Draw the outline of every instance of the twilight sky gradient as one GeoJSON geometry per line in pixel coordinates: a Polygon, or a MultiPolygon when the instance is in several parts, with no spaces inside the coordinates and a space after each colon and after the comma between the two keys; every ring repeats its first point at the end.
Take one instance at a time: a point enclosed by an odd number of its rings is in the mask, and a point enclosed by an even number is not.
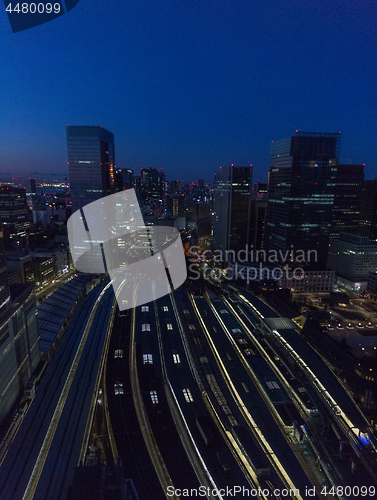
{"type": "Polygon", "coordinates": [[[377,177],[376,109],[377,105],[377,6],[373,0],[81,0],[79,4],[67,14],[47,24],[15,34],[11,32],[5,10],[0,13],[0,142],[1,148],[0,171],[29,176],[34,172],[67,172],[66,125],[101,125],[115,133],[116,166],[135,168],[137,175],[142,167],[164,167],[167,179],[193,180],[203,178],[212,182],[214,173],[220,165],[232,163],[239,165],[253,164],[255,171],[254,179],[267,180],[271,140],[293,135],[295,130],[323,132],[342,132],[341,160],[366,164],[366,178],[377,177]]]}

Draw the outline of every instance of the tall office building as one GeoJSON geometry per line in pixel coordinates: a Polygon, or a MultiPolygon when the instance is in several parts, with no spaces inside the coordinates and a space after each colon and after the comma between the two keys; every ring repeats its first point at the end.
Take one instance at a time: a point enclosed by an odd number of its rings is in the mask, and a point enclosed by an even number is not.
{"type": "Polygon", "coordinates": [[[167,194],[165,198],[166,212],[167,215],[174,218],[185,217],[185,198],[183,194],[167,194]]]}
{"type": "Polygon", "coordinates": [[[8,283],[3,232],[0,230],[0,364],[1,368],[0,375],[0,425],[22,393],[30,376],[36,367],[40,359],[39,346],[39,340],[36,319],[36,301],[33,289],[33,284],[17,284],[10,287],[8,283]]]}
{"type": "Polygon", "coordinates": [[[134,187],[134,180],[133,169],[127,168],[121,168],[120,171],[122,178],[122,189],[124,190],[133,189],[134,187]]]}
{"type": "Polygon", "coordinates": [[[240,250],[245,250],[245,245],[250,245],[251,211],[252,174],[253,170],[252,166],[246,167],[233,166],[221,167],[215,176],[214,193],[214,221],[213,225],[214,245],[216,250],[220,250],[225,257],[225,252],[233,251],[236,253],[240,250]]]}
{"type": "Polygon", "coordinates": [[[251,244],[253,247],[254,251],[263,249],[267,206],[268,206],[268,189],[267,183],[255,183],[252,189],[251,218],[251,244]]]}
{"type": "Polygon", "coordinates": [[[330,238],[339,238],[340,232],[357,233],[359,229],[360,219],[360,212],[362,201],[362,196],[364,181],[364,165],[340,165],[332,166],[333,172],[336,168],[335,182],[335,186],[327,186],[333,188],[334,196],[334,200],[332,210],[332,220],[330,234],[330,238]]]}
{"type": "Polygon", "coordinates": [[[6,262],[5,250],[3,233],[4,232],[0,231],[0,315],[5,311],[10,304],[10,294],[8,282],[8,274],[6,262]]]}
{"type": "Polygon", "coordinates": [[[99,126],[66,126],[67,135],[68,157],[73,212],[79,209],[85,205],[117,191],[117,187],[114,161],[114,137],[113,133],[99,126]]]}
{"type": "Polygon", "coordinates": [[[253,200],[260,200],[267,201],[268,197],[268,185],[269,184],[265,183],[256,182],[253,187],[252,192],[252,196],[253,200]]]}
{"type": "Polygon", "coordinates": [[[172,180],[168,182],[168,193],[171,194],[179,194],[183,192],[183,187],[184,189],[183,182],[180,180],[172,180]]]}
{"type": "Polygon", "coordinates": [[[264,237],[266,214],[268,204],[267,200],[252,200],[251,205],[251,238],[250,243],[253,247],[254,250],[259,250],[263,249],[264,237]]]}
{"type": "Polygon", "coordinates": [[[0,425],[15,404],[21,397],[30,377],[40,361],[39,338],[36,317],[36,299],[32,284],[16,284],[11,286],[11,302],[6,310],[1,309],[0,314],[0,364],[2,368],[0,372],[0,425]]]}
{"type": "Polygon", "coordinates": [[[199,199],[205,200],[206,191],[206,187],[204,179],[198,179],[198,195],[199,199]]]}
{"type": "Polygon", "coordinates": [[[341,233],[339,238],[329,240],[329,250],[327,262],[328,268],[335,271],[337,278],[337,282],[346,288],[354,290],[366,290],[369,273],[375,273],[377,266],[377,242],[369,240],[368,236],[363,236],[346,233],[341,233]]]}
{"type": "Polygon", "coordinates": [[[18,249],[27,247],[28,243],[28,230],[30,226],[29,215],[30,211],[28,207],[25,189],[4,184],[0,186],[0,212],[1,228],[4,232],[4,241],[6,249],[18,249]]]}
{"type": "Polygon", "coordinates": [[[139,198],[163,199],[165,191],[165,173],[160,170],[162,169],[155,169],[150,167],[148,168],[141,168],[141,179],[138,191],[137,193],[139,198]]]}
{"type": "Polygon", "coordinates": [[[30,178],[29,180],[30,190],[30,194],[35,195],[37,194],[36,185],[36,179],[34,178],[30,178]]]}
{"type": "Polygon", "coordinates": [[[322,267],[326,264],[328,241],[332,225],[332,212],[335,196],[335,191],[340,143],[340,133],[316,133],[296,132],[295,136],[272,142],[271,163],[269,172],[268,191],[269,200],[267,209],[264,245],[265,249],[284,253],[289,250],[316,250],[318,265],[322,267]]]}
{"type": "Polygon", "coordinates": [[[377,179],[372,180],[366,180],[363,185],[361,207],[360,212],[359,229],[358,234],[364,236],[368,236],[370,239],[375,240],[377,239],[377,179]]]}

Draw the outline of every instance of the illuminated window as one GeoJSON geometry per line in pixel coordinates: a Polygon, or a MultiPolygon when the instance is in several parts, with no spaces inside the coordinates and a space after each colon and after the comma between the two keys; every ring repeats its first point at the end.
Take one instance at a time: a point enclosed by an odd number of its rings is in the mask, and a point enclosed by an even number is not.
{"type": "Polygon", "coordinates": [[[143,364],[153,364],[153,358],[152,354],[144,354],[143,357],[143,364]]]}
{"type": "Polygon", "coordinates": [[[184,390],[183,388],[183,392],[186,402],[192,402],[194,401],[189,388],[185,388],[184,390]]]}
{"type": "Polygon", "coordinates": [[[115,396],[116,395],[122,394],[124,393],[123,388],[123,384],[119,382],[116,382],[114,385],[115,396]]]}
{"type": "Polygon", "coordinates": [[[171,323],[167,323],[167,330],[173,330],[173,325],[171,323]]]}
{"type": "Polygon", "coordinates": [[[279,389],[279,384],[278,386],[277,382],[273,381],[270,381],[266,382],[266,383],[269,389],[279,389]]]}
{"type": "Polygon", "coordinates": [[[166,312],[169,310],[168,307],[169,306],[163,306],[163,311],[166,312]]]}
{"type": "Polygon", "coordinates": [[[173,355],[173,360],[175,364],[180,364],[180,358],[179,354],[175,353],[173,355]]]}
{"type": "Polygon", "coordinates": [[[142,306],[141,309],[142,312],[149,312],[149,306],[142,306]]]}
{"type": "Polygon", "coordinates": [[[157,392],[155,390],[151,390],[153,391],[150,391],[150,396],[153,404],[158,404],[158,399],[157,392]]]}
{"type": "Polygon", "coordinates": [[[150,324],[142,324],[142,331],[150,331],[150,324]]]}
{"type": "Polygon", "coordinates": [[[123,356],[123,350],[121,349],[117,349],[119,350],[115,350],[114,357],[115,358],[122,358],[123,356]]]}

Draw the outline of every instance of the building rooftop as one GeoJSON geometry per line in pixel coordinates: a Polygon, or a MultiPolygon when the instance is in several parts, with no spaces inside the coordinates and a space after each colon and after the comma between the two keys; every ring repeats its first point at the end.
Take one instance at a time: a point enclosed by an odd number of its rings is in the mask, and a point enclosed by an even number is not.
{"type": "Polygon", "coordinates": [[[10,294],[11,298],[11,302],[12,304],[18,302],[23,302],[26,295],[29,295],[32,290],[34,286],[34,283],[17,283],[15,284],[9,285],[10,294]]]}
{"type": "Polygon", "coordinates": [[[92,277],[81,275],[67,282],[46,299],[37,309],[38,313],[37,318],[40,337],[40,347],[41,351],[48,351],[50,348],[71,310],[77,300],[79,295],[86,283],[92,277]]]}

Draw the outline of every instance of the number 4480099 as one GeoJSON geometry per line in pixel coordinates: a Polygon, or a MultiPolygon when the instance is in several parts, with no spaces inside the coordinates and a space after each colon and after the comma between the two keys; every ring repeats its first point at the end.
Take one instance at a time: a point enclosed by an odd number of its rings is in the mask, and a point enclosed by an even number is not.
{"type": "Polygon", "coordinates": [[[37,3],[39,4],[33,3],[21,3],[23,4],[17,3],[12,9],[12,5],[10,2],[6,8],[6,11],[10,13],[14,12],[21,13],[32,13],[30,14],[38,13],[40,14],[45,13],[49,14],[53,12],[56,14],[60,12],[61,5],[58,3],[53,4],[51,3],[37,3]]]}

